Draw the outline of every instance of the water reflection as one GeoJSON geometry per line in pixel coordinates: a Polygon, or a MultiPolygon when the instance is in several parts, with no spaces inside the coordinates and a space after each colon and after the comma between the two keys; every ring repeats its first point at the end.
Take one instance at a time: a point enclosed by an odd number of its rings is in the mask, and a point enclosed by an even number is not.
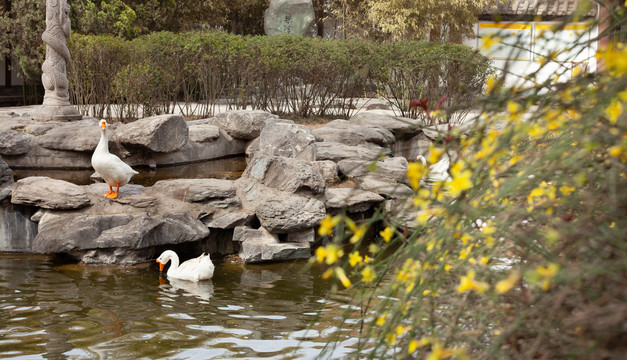
{"type": "MultiPolygon", "coordinates": [[[[234,265],[217,261],[215,275],[211,281],[192,283],[162,278],[153,264],[135,267],[102,267],[56,264],[51,257],[0,254],[0,358],[35,359],[160,359],[219,359],[228,358],[315,359],[328,339],[337,331],[334,320],[341,316],[343,301],[329,292],[328,284],[320,279],[318,268],[302,272],[303,264],[276,264],[261,266],[234,265]],[[318,318],[321,303],[325,309],[318,318]]],[[[341,358],[354,340],[348,339],[338,347],[337,357],[341,358]]]]}
{"type": "MultiPolygon", "coordinates": [[[[131,183],[146,186],[151,186],[157,181],[166,179],[187,178],[212,178],[232,180],[239,178],[245,169],[246,165],[246,161],[244,156],[232,157],[180,165],[161,167],[155,169],[151,169],[144,167],[133,167],[140,173],[132,178],[131,183]]],[[[89,178],[93,173],[93,169],[13,169],[14,177],[16,181],[23,178],[33,176],[47,176],[56,179],[64,180],[79,185],[88,185],[94,182],[89,178]]]]}
{"type": "Polygon", "coordinates": [[[175,279],[164,279],[164,277],[160,275],[159,282],[164,296],[175,297],[182,295],[185,296],[193,296],[200,300],[207,301],[213,296],[214,289],[212,280],[197,282],[192,282],[175,279]]]}

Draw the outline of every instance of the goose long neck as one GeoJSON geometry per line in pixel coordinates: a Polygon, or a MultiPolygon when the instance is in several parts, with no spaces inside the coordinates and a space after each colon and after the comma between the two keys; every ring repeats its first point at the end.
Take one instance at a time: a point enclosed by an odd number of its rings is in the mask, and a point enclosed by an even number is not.
{"type": "Polygon", "coordinates": [[[107,134],[106,129],[102,129],[104,130],[101,130],[101,137],[96,150],[99,150],[107,152],[109,151],[108,142],[108,138],[107,134]]]}
{"type": "Polygon", "coordinates": [[[168,255],[170,255],[170,259],[171,263],[169,270],[168,268],[168,273],[169,273],[176,270],[178,268],[179,264],[179,260],[178,256],[175,252],[172,252],[168,255]]]}

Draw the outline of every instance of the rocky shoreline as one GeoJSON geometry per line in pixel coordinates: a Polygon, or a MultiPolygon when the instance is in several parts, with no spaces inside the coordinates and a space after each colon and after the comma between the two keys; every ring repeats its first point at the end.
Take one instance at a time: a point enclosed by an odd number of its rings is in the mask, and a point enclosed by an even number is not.
{"type": "Polygon", "coordinates": [[[363,214],[384,203],[387,208],[412,192],[405,182],[408,160],[424,152],[441,131],[438,127],[427,128],[421,121],[373,112],[364,111],[347,120],[335,120],[314,130],[263,111],[238,110],[219,114],[212,118],[186,121],[180,115],[164,115],[141,119],[129,124],[112,124],[111,150],[132,166],[158,167],[246,153],[248,164],[241,178],[234,180],[206,179],[175,179],[158,181],[152,186],[129,185],[122,187],[118,199],[106,199],[100,195],[109,189],[104,182],[81,186],[46,177],[46,168],[90,168],[89,160],[99,138],[98,120],[93,118],[70,122],[38,122],[25,115],[0,113],[0,211],[3,220],[0,224],[0,251],[55,254],[65,254],[89,264],[133,264],[153,259],[163,248],[175,248],[193,253],[202,251],[217,255],[237,254],[247,263],[308,258],[311,253],[310,246],[316,239],[315,229],[326,215],[345,211],[354,215],[363,214]],[[10,167],[41,168],[41,176],[30,177],[14,182],[10,167]]]}

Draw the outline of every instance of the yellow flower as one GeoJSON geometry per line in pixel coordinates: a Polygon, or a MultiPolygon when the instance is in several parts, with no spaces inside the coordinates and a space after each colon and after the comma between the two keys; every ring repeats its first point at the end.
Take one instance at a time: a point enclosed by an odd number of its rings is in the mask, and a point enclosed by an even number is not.
{"type": "Polygon", "coordinates": [[[429,150],[430,150],[429,156],[427,157],[427,161],[429,164],[433,164],[437,163],[440,159],[441,155],[444,153],[444,149],[440,148],[436,148],[435,146],[431,145],[429,150]]]}
{"type": "Polygon", "coordinates": [[[351,244],[354,244],[358,242],[364,235],[366,230],[366,226],[365,224],[355,228],[353,234],[349,240],[351,244]]]}
{"type": "Polygon", "coordinates": [[[471,188],[473,184],[470,179],[473,173],[467,169],[461,172],[450,181],[448,185],[451,196],[456,197],[460,195],[462,191],[466,190],[471,188]]]}
{"type": "Polygon", "coordinates": [[[559,265],[555,263],[548,263],[547,266],[537,266],[535,271],[530,271],[526,273],[526,277],[531,284],[540,284],[542,290],[547,291],[550,287],[552,278],[556,276],[560,269],[559,265]]]}
{"type": "Polygon", "coordinates": [[[316,249],[315,253],[317,260],[318,263],[322,263],[326,257],[326,248],[323,246],[321,246],[316,249]]]}
{"type": "Polygon", "coordinates": [[[477,291],[478,293],[482,293],[489,289],[489,284],[475,280],[475,270],[468,270],[467,275],[460,277],[460,283],[457,288],[457,292],[461,293],[468,291],[477,291]]]}
{"type": "Polygon", "coordinates": [[[351,282],[350,281],[347,277],[342,267],[336,267],[335,270],[336,275],[344,287],[347,288],[351,286],[351,282]]]}
{"type": "Polygon", "coordinates": [[[521,108],[520,104],[517,103],[511,100],[507,102],[508,119],[513,122],[520,120],[521,118],[521,108]]]}
{"type": "Polygon", "coordinates": [[[469,256],[471,252],[473,247],[474,247],[474,244],[472,244],[467,247],[461,250],[460,252],[459,259],[465,259],[469,256]]]}
{"type": "Polygon", "coordinates": [[[414,339],[411,339],[408,345],[408,352],[409,354],[413,354],[416,350],[418,348],[417,343],[418,345],[418,341],[414,339]]]}
{"type": "Polygon", "coordinates": [[[375,254],[377,253],[381,250],[379,246],[373,243],[372,243],[368,246],[368,250],[371,254],[375,254]]]}
{"type": "Polygon", "coordinates": [[[375,272],[371,266],[366,266],[361,272],[363,282],[370,283],[374,281],[376,277],[376,273],[375,272]]]}
{"type": "Polygon", "coordinates": [[[497,81],[496,76],[492,75],[491,75],[487,78],[486,83],[486,87],[485,94],[489,94],[493,91],[497,84],[497,81]]]}
{"type": "Polygon", "coordinates": [[[615,47],[608,47],[608,48],[599,50],[596,55],[597,59],[603,59],[606,69],[614,76],[621,76],[627,73],[627,48],[621,44],[619,44],[615,47]]]}
{"type": "Polygon", "coordinates": [[[383,314],[378,316],[375,322],[375,323],[377,326],[381,326],[384,325],[385,321],[386,321],[387,313],[385,313],[383,314]]]}
{"type": "Polygon", "coordinates": [[[394,229],[387,226],[384,230],[379,233],[386,243],[390,241],[394,233],[394,229]]]}
{"type": "Polygon", "coordinates": [[[460,239],[465,246],[468,242],[473,240],[473,239],[472,235],[466,233],[462,235],[460,239]]]}
{"type": "Polygon", "coordinates": [[[404,326],[400,325],[395,328],[395,332],[397,336],[401,336],[407,329],[404,326]]]}
{"type": "Polygon", "coordinates": [[[452,350],[443,348],[440,342],[435,342],[432,346],[432,350],[430,354],[424,359],[427,360],[436,360],[445,359],[449,358],[455,354],[452,350]]]}
{"type": "Polygon", "coordinates": [[[496,232],[496,228],[494,222],[490,220],[486,221],[481,228],[481,232],[485,235],[491,235],[495,233],[496,232]]]}
{"type": "Polygon", "coordinates": [[[332,274],[334,273],[334,269],[332,268],[328,268],[322,275],[322,279],[325,280],[329,279],[332,274]]]}
{"type": "Polygon", "coordinates": [[[434,207],[426,210],[420,211],[417,217],[419,224],[423,226],[426,225],[429,220],[433,217],[444,214],[446,212],[445,211],[444,207],[439,206],[441,207],[434,207]]]}
{"type": "Polygon", "coordinates": [[[327,265],[331,265],[344,255],[343,251],[340,247],[335,244],[329,244],[325,247],[321,246],[316,249],[315,253],[318,263],[322,263],[324,260],[327,265]]]}
{"type": "Polygon", "coordinates": [[[529,134],[532,139],[537,139],[541,137],[545,132],[546,134],[546,128],[545,128],[539,124],[535,123],[537,124],[533,124],[529,130],[529,134]]]}
{"type": "Polygon", "coordinates": [[[566,196],[575,191],[576,190],[574,187],[566,185],[564,185],[559,188],[561,189],[559,189],[562,194],[566,196]]]}
{"type": "Polygon", "coordinates": [[[617,158],[621,156],[623,152],[623,150],[622,146],[618,145],[615,145],[608,148],[608,152],[610,156],[617,158]]]}
{"type": "Polygon", "coordinates": [[[408,165],[408,169],[406,175],[409,181],[410,185],[413,189],[418,189],[420,186],[420,181],[426,173],[428,169],[426,165],[424,165],[420,162],[410,162],[408,165]]]}
{"type": "MultiPolygon", "coordinates": [[[[605,113],[609,120],[612,125],[614,125],[617,123],[618,117],[622,114],[623,110],[622,102],[615,98],[605,110],[605,113]]],[[[626,54],[623,56],[627,56],[627,52],[626,54]]]]}
{"type": "Polygon", "coordinates": [[[449,272],[453,267],[453,266],[449,264],[445,264],[444,266],[444,270],[447,272],[449,272]]]}
{"type": "Polygon", "coordinates": [[[363,261],[363,257],[359,254],[359,251],[355,251],[349,254],[349,263],[351,267],[355,267],[355,266],[363,261]]]}
{"type": "Polygon", "coordinates": [[[524,159],[524,157],[520,155],[515,155],[511,157],[509,161],[508,160],[509,165],[513,165],[512,166],[519,162],[520,160],[524,159]]]}
{"type": "Polygon", "coordinates": [[[535,206],[541,204],[550,200],[554,200],[556,195],[556,188],[551,184],[549,184],[544,181],[543,180],[539,186],[531,190],[527,197],[527,201],[529,205],[528,211],[532,211],[535,206]]]}
{"type": "Polygon", "coordinates": [[[415,339],[410,340],[408,347],[408,352],[409,354],[413,354],[416,350],[417,349],[425,346],[429,344],[431,339],[424,337],[419,340],[415,340],[415,339]]]}
{"type": "Polygon", "coordinates": [[[334,228],[339,222],[341,218],[337,216],[332,217],[331,215],[327,215],[320,223],[320,226],[318,230],[318,234],[321,236],[327,236],[332,235],[333,230],[334,228]]]}
{"type": "Polygon", "coordinates": [[[559,265],[555,263],[550,263],[545,267],[539,266],[535,269],[540,275],[544,277],[551,278],[555,276],[559,271],[559,265]]]}
{"type": "Polygon", "coordinates": [[[513,271],[507,278],[498,282],[495,286],[495,290],[498,294],[502,294],[506,293],[511,290],[512,287],[518,282],[521,277],[521,273],[517,271],[513,271]]]}

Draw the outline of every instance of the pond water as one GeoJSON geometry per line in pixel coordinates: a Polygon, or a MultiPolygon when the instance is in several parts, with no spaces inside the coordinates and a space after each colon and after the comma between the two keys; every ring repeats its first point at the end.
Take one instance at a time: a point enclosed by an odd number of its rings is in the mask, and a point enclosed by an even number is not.
{"type": "MultiPolygon", "coordinates": [[[[238,179],[246,168],[246,160],[244,155],[192,163],[180,165],[158,167],[154,170],[147,167],[135,167],[134,169],[140,173],[131,178],[131,183],[146,186],[152,186],[156,182],[160,180],[182,178],[212,178],[232,180],[238,179]]],[[[94,169],[28,169],[12,168],[14,176],[16,181],[23,178],[33,176],[45,176],[70,182],[79,185],[88,185],[95,182],[89,178],[94,173],[94,169]]]]}
{"type": "Polygon", "coordinates": [[[159,273],[156,263],[132,267],[107,267],[60,263],[56,258],[48,256],[0,253],[0,359],[291,359],[317,359],[329,338],[340,335],[333,358],[341,358],[351,350],[356,341],[347,330],[340,331],[335,327],[347,307],[345,294],[331,290],[327,281],[321,279],[321,269],[315,267],[306,270],[304,262],[261,265],[244,265],[218,260],[212,281],[195,283],[170,281],[159,273]]]}

